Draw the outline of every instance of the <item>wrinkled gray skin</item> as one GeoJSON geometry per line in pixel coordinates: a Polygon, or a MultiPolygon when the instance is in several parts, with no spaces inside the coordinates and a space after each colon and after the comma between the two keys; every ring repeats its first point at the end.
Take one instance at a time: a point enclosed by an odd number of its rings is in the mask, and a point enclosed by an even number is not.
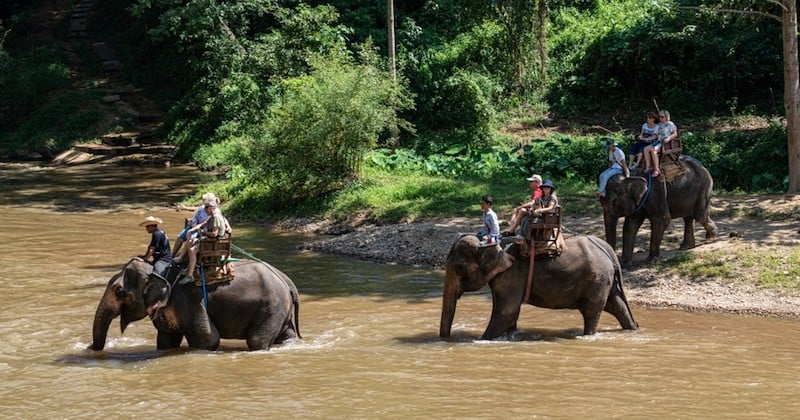
{"type": "Polygon", "coordinates": [[[695,248],[694,221],[701,223],[706,231],[706,240],[714,240],[719,232],[709,213],[710,202],[713,186],[713,178],[703,165],[693,157],[682,155],[679,160],[687,170],[685,174],[667,183],[652,180],[651,191],[647,194],[647,179],[641,170],[633,172],[631,177],[625,178],[621,175],[613,176],[607,184],[606,195],[600,201],[603,208],[606,240],[612,247],[616,247],[616,236],[617,222],[620,217],[625,217],[623,228],[621,262],[626,268],[631,265],[634,245],[638,231],[645,220],[649,220],[651,228],[648,261],[658,258],[663,237],[671,219],[680,217],[684,219],[685,228],[681,249],[695,248]],[[643,203],[639,211],[635,212],[637,206],[644,197],[643,203]]]}
{"type": "MultiPolygon", "coordinates": [[[[615,316],[624,329],[636,330],[638,325],[633,318],[622,288],[621,271],[617,257],[609,245],[598,238],[585,236],[573,236],[565,239],[565,249],[558,257],[535,260],[531,299],[527,303],[538,307],[554,309],[579,309],[584,321],[584,335],[595,334],[601,314],[604,310],[615,316]]],[[[519,256],[517,245],[513,244],[505,251],[498,247],[479,248],[477,238],[473,235],[466,235],[458,239],[452,247],[446,261],[446,274],[439,337],[449,337],[458,299],[466,292],[479,290],[488,283],[492,293],[493,303],[491,319],[480,339],[492,339],[506,334],[515,330],[527,285],[529,258],[519,256]]]]}
{"type": "Polygon", "coordinates": [[[217,349],[221,338],[232,339],[245,339],[250,350],[269,349],[271,345],[299,336],[298,316],[299,308],[298,292],[292,281],[282,272],[264,263],[248,260],[234,262],[235,277],[234,281],[208,286],[208,312],[202,302],[202,290],[193,284],[177,285],[173,288],[162,278],[152,275],[152,266],[139,259],[133,259],[123,268],[122,272],[111,278],[96,311],[93,327],[93,343],[89,348],[95,350],[103,350],[111,321],[119,315],[121,328],[123,332],[128,324],[149,315],[157,331],[157,346],[159,350],[179,347],[184,336],[190,347],[211,350],[217,349]]]}

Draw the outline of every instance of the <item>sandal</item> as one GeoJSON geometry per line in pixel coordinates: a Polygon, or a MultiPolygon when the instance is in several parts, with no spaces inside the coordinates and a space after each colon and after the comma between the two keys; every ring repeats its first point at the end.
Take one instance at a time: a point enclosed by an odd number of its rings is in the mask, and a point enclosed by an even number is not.
{"type": "Polygon", "coordinates": [[[656,169],[652,174],[652,177],[657,178],[660,174],[660,170],[656,169]]]}

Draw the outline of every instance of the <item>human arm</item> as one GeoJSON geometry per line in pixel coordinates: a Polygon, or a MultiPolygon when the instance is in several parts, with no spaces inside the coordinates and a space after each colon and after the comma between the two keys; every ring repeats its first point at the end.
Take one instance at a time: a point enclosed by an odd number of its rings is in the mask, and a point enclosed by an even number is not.
{"type": "Polygon", "coordinates": [[[670,133],[664,141],[665,142],[667,143],[678,137],[678,129],[676,125],[672,122],[671,121],[669,122],[670,128],[670,133]]]}

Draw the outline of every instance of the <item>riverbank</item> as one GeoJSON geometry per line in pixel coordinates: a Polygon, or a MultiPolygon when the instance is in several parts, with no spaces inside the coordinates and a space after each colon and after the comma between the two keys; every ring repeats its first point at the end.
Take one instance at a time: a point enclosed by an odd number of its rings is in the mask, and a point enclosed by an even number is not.
{"type": "MultiPolygon", "coordinates": [[[[800,291],[757,287],[751,281],[759,267],[738,268],[733,276],[726,278],[713,277],[689,278],[678,274],[670,268],[644,263],[647,253],[645,248],[650,235],[645,225],[640,232],[635,250],[635,269],[624,271],[623,278],[628,299],[634,304],[657,308],[668,308],[692,311],[800,318],[800,291]]],[[[332,226],[324,222],[292,221],[275,225],[275,229],[333,234],[323,239],[303,244],[301,248],[308,251],[328,253],[381,263],[442,268],[451,245],[460,234],[475,232],[480,228],[479,220],[453,218],[390,225],[332,226]]],[[[762,206],[765,212],[790,213],[800,206],[800,197],[775,196],[771,197],[727,197],[714,199],[712,215],[721,233],[714,242],[705,242],[702,227],[695,231],[698,246],[689,252],[731,252],[748,248],[769,247],[771,253],[788,255],[800,242],[800,234],[797,223],[791,220],[764,220],[738,216],[721,217],[730,214],[742,214],[737,210],[762,206]]],[[[602,237],[601,217],[565,217],[564,226],[569,233],[590,234],[602,237]]],[[[662,246],[662,260],[676,255],[683,233],[683,220],[675,219],[669,227],[662,246]]],[[[760,212],[744,212],[755,215],[760,212]]]]}

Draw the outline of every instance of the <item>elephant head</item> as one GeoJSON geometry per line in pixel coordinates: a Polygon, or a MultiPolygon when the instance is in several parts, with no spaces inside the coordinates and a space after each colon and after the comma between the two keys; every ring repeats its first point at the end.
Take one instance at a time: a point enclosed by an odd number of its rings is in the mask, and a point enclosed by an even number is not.
{"type": "Polygon", "coordinates": [[[638,207],[645,198],[648,188],[647,181],[644,177],[634,176],[626,178],[621,175],[616,175],[609,180],[606,189],[606,195],[599,200],[603,209],[606,240],[614,249],[616,246],[616,229],[619,217],[626,217],[635,213],[638,207]]]}
{"type": "Polygon", "coordinates": [[[465,235],[458,239],[451,248],[446,261],[446,275],[443,296],[443,301],[439,337],[449,337],[455,313],[457,301],[465,291],[475,291],[480,289],[498,275],[509,269],[513,264],[515,259],[497,246],[483,248],[479,247],[479,240],[474,235],[465,235]]]}
{"type": "Polygon", "coordinates": [[[123,267],[122,271],[111,278],[97,308],[93,324],[93,342],[89,348],[93,350],[100,350],[104,348],[108,330],[112,320],[119,316],[120,320],[121,331],[123,332],[130,323],[144,318],[146,314],[143,298],[143,292],[152,269],[150,265],[138,258],[134,258],[123,267]]]}

